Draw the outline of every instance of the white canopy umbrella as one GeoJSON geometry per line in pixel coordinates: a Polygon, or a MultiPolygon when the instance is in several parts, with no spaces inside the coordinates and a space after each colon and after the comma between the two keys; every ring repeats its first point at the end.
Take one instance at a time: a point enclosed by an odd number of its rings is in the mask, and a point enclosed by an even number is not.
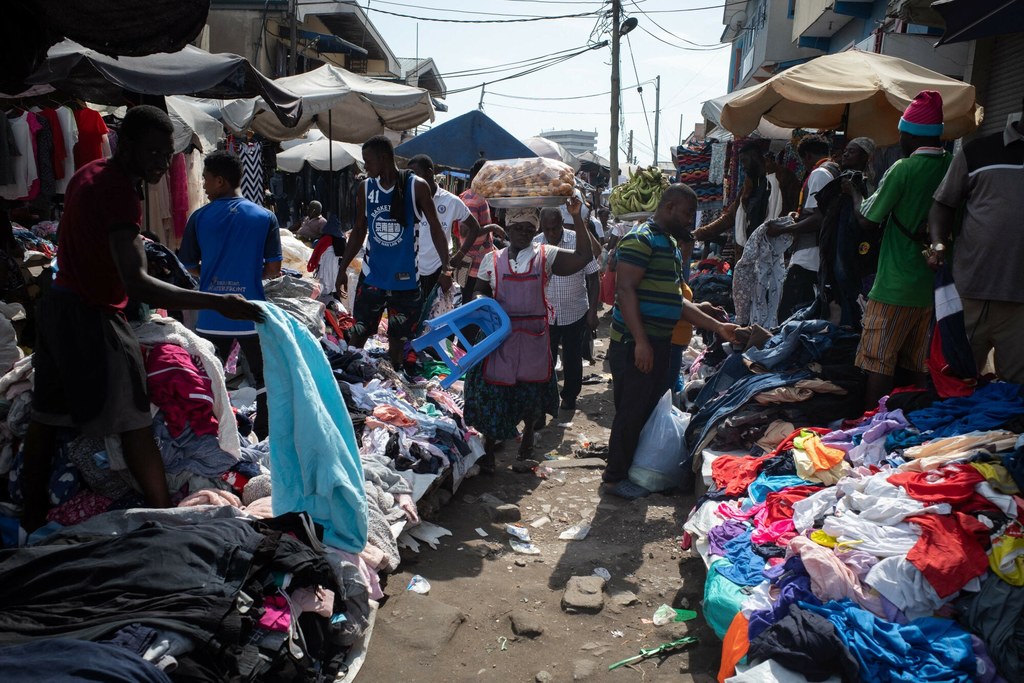
{"type": "MultiPolygon", "coordinates": [[[[225,137],[223,125],[215,118],[207,113],[200,107],[194,106],[195,99],[179,96],[166,96],[165,101],[167,112],[173,126],[173,148],[175,153],[183,153],[193,144],[202,152],[207,153],[217,150],[217,143],[225,137]]],[[[106,116],[111,115],[122,120],[127,112],[127,107],[92,103],[87,103],[88,107],[106,116]]]]}
{"type": "Polygon", "coordinates": [[[372,136],[390,131],[407,130],[434,119],[434,110],[427,90],[362,76],[332,65],[325,65],[313,71],[275,80],[276,84],[299,95],[302,100],[302,115],[296,128],[287,128],[266,108],[261,100],[256,100],[251,126],[256,132],[275,140],[287,140],[300,136],[314,125],[331,139],[354,143],[362,143],[372,136]]]}
{"type": "Polygon", "coordinates": [[[176,152],[181,152],[188,148],[190,144],[196,146],[202,153],[208,153],[217,149],[217,143],[225,137],[223,125],[215,118],[184,98],[176,96],[167,96],[165,100],[168,114],[174,125],[174,148],[176,152]]]}
{"type": "MultiPolygon", "coordinates": [[[[750,86],[704,102],[702,109],[702,116],[713,125],[712,132],[706,136],[723,142],[733,140],[733,134],[721,126],[722,111],[726,104],[736,98],[753,91],[757,86],[750,86]]],[[[778,126],[762,118],[752,135],[771,140],[789,140],[792,136],[793,129],[778,126]]]]}
{"type": "Polygon", "coordinates": [[[539,136],[535,136],[521,140],[529,149],[541,157],[560,161],[569,165],[576,171],[580,168],[580,161],[571,153],[558,143],[549,139],[539,136]]]}
{"type": "Polygon", "coordinates": [[[223,99],[201,98],[185,96],[177,96],[177,99],[184,101],[201,110],[208,115],[222,122],[225,127],[237,134],[243,133],[249,126],[256,112],[256,98],[240,99],[223,99]]]}
{"type": "Polygon", "coordinates": [[[318,171],[338,171],[355,163],[362,166],[362,151],[359,145],[337,141],[330,141],[321,134],[310,139],[293,141],[284,144],[285,150],[277,155],[277,165],[280,170],[291,173],[300,172],[304,164],[308,164],[318,171]]]}

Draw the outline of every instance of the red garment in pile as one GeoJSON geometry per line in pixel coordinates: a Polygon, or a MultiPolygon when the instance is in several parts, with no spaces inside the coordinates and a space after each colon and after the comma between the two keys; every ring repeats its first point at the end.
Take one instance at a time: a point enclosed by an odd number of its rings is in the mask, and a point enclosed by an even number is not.
{"type": "Polygon", "coordinates": [[[907,518],[908,522],[919,525],[922,534],[906,557],[923,575],[936,591],[940,598],[945,598],[960,590],[972,579],[982,575],[988,570],[989,564],[986,550],[990,544],[990,530],[985,525],[969,515],[954,511],[953,515],[920,515],[907,518]]]}
{"type": "Polygon", "coordinates": [[[794,512],[793,507],[794,503],[820,491],[821,486],[797,486],[780,491],[767,493],[764,505],[766,513],[763,524],[767,527],[778,521],[792,520],[794,512]]]}
{"type": "Polygon", "coordinates": [[[967,464],[946,465],[938,470],[923,472],[903,472],[894,474],[887,479],[889,483],[903,488],[912,498],[927,504],[949,503],[955,510],[966,513],[997,509],[990,501],[975,491],[975,484],[984,481],[984,477],[974,468],[967,464]]]}
{"type": "Polygon", "coordinates": [[[746,493],[748,487],[758,475],[763,463],[767,456],[758,457],[748,456],[734,456],[726,455],[715,459],[712,464],[712,476],[717,488],[724,488],[727,496],[740,496],[746,493]]]}
{"type": "Polygon", "coordinates": [[[218,435],[218,422],[214,413],[214,399],[211,380],[198,369],[187,350],[172,344],[156,344],[148,352],[145,359],[149,394],[151,402],[159,407],[172,437],[178,437],[187,426],[191,426],[193,434],[200,435],[218,435]]]}
{"type": "Polygon", "coordinates": [[[822,435],[827,434],[830,430],[824,428],[809,427],[795,430],[788,436],[772,451],[767,453],[760,457],[748,456],[721,456],[712,463],[712,477],[717,488],[724,488],[727,496],[740,496],[745,494],[749,486],[759,474],[764,461],[769,459],[780,453],[790,450],[794,447],[794,439],[800,436],[802,431],[807,431],[822,435]]]}

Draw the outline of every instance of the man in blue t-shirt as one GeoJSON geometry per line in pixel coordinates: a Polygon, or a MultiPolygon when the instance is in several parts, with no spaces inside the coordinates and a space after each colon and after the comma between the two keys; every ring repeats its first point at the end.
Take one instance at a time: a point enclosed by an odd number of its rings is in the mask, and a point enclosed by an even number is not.
{"type": "MultiPolygon", "coordinates": [[[[248,300],[265,300],[262,280],[280,277],[282,254],[278,220],[273,213],[242,197],[239,190],[243,166],[237,157],[225,151],[216,151],[206,157],[203,171],[204,189],[211,202],[195,211],[189,218],[178,256],[188,269],[199,276],[201,291],[222,294],[237,294],[248,300]]],[[[255,326],[250,322],[228,319],[211,309],[199,312],[196,331],[213,343],[221,360],[226,361],[234,341],[238,341],[251,375],[249,379],[257,390],[257,411],[254,428],[260,439],[267,436],[267,405],[263,374],[263,358],[255,326]]]]}

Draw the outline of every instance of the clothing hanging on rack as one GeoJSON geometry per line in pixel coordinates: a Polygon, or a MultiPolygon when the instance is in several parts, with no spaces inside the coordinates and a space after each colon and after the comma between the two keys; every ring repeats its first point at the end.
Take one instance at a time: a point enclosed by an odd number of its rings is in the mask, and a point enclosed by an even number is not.
{"type": "Polygon", "coordinates": [[[9,121],[6,116],[2,116],[0,123],[0,186],[11,184],[15,183],[15,159],[20,153],[14,139],[14,132],[9,121]]]}
{"type": "Polygon", "coordinates": [[[78,141],[74,148],[75,169],[79,168],[89,162],[109,155],[109,147],[108,154],[104,154],[104,138],[109,130],[100,113],[88,108],[81,108],[74,113],[79,135],[78,141]]]}
{"type": "Polygon", "coordinates": [[[146,224],[143,228],[153,233],[157,237],[158,241],[171,249],[176,251],[180,240],[175,236],[169,182],[168,176],[165,174],[158,183],[147,185],[146,208],[146,224]]]}
{"type": "Polygon", "coordinates": [[[201,152],[194,150],[185,154],[186,179],[188,194],[188,215],[207,203],[208,199],[203,188],[203,158],[201,152]]]}
{"type": "Polygon", "coordinates": [[[50,157],[55,182],[65,177],[65,171],[64,162],[67,155],[67,151],[65,147],[65,140],[57,111],[52,108],[37,109],[36,112],[48,122],[52,136],[52,153],[50,157]]]}
{"type": "Polygon", "coordinates": [[[17,150],[17,155],[13,157],[13,178],[11,183],[3,185],[0,189],[0,197],[10,200],[22,200],[29,199],[33,184],[38,184],[38,168],[36,162],[34,137],[30,121],[36,118],[28,112],[22,112],[19,116],[8,120],[12,135],[13,149],[17,150]]]}
{"type": "Polygon", "coordinates": [[[187,174],[184,154],[179,153],[174,155],[168,174],[170,192],[171,208],[174,236],[179,242],[183,235],[189,214],[189,198],[187,174]]]}
{"type": "Polygon", "coordinates": [[[69,180],[76,170],[74,150],[79,140],[79,133],[76,118],[73,110],[65,105],[55,110],[59,121],[64,141],[65,155],[63,162],[63,171],[56,183],[56,190],[58,194],[64,194],[69,180]]]}
{"type": "Polygon", "coordinates": [[[263,156],[263,145],[259,142],[240,142],[235,140],[233,152],[241,159],[243,166],[243,174],[241,188],[242,196],[261,206],[264,206],[264,179],[263,156]]]}

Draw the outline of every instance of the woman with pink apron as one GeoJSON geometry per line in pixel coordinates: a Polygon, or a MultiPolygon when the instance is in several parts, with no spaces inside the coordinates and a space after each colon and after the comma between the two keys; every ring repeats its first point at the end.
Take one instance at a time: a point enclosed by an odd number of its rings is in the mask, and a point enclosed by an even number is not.
{"type": "Polygon", "coordinates": [[[535,422],[546,414],[557,416],[558,398],[556,378],[553,370],[548,332],[549,310],[545,296],[546,283],[551,275],[569,275],[580,271],[593,259],[595,239],[584,225],[580,215],[581,202],[571,197],[567,203],[578,235],[587,235],[590,239],[577,239],[574,252],[532,242],[539,229],[539,212],[535,209],[509,210],[505,222],[510,246],[485,256],[480,268],[474,296],[491,296],[500,304],[511,320],[511,332],[500,347],[467,374],[465,389],[465,420],[486,437],[486,454],[480,461],[481,470],[491,473],[494,468],[494,452],[497,442],[515,438],[519,435],[518,425],[524,423],[519,458],[527,458],[532,452],[535,422]]]}

